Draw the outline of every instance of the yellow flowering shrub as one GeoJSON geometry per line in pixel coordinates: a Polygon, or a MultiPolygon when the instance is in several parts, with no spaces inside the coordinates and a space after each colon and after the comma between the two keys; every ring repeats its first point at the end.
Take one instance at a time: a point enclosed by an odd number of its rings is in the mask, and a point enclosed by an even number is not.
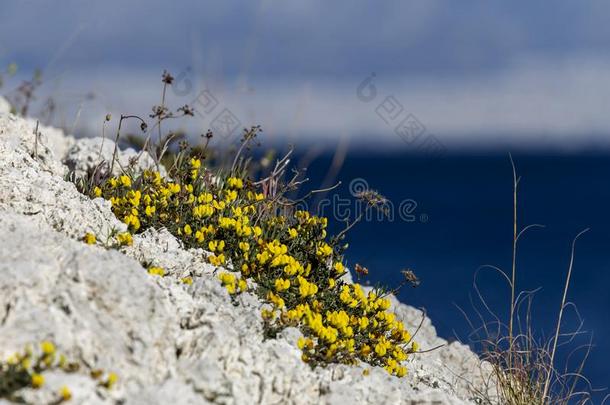
{"type": "MultiPolygon", "coordinates": [[[[283,328],[291,326],[299,327],[305,337],[299,343],[303,360],[313,365],[335,362],[353,364],[359,361],[383,367],[393,375],[402,376],[407,372],[403,362],[417,348],[408,331],[389,309],[390,302],[379,289],[365,293],[359,284],[348,283],[340,277],[346,273],[339,240],[327,237],[328,220],[303,211],[279,214],[273,200],[260,192],[250,179],[235,171],[230,175],[212,174],[197,157],[176,159],[169,178],[163,178],[159,172],[147,170],[138,175],[128,174],[109,178],[92,188],[89,194],[93,197],[101,196],[110,201],[115,215],[127,225],[130,233],[137,233],[149,228],[165,228],[182,240],[187,247],[199,247],[210,253],[207,259],[210,263],[231,270],[218,274],[219,281],[232,296],[250,290],[247,280],[254,280],[255,292],[269,305],[262,313],[268,336],[273,336],[283,328]]],[[[148,270],[151,274],[164,276],[163,269],[153,267],[148,270]]],[[[121,235],[119,241],[131,243],[131,237],[121,235]]],[[[189,284],[193,278],[188,278],[182,281],[189,284]]]]}
{"type": "MultiPolygon", "coordinates": [[[[45,385],[44,372],[55,370],[60,370],[66,373],[72,373],[78,371],[82,365],[75,362],[68,361],[65,355],[57,352],[55,344],[49,341],[44,341],[37,345],[28,345],[20,352],[13,353],[7,360],[0,359],[0,398],[16,402],[23,402],[18,390],[29,387],[39,389],[45,385]]],[[[117,382],[118,376],[114,373],[106,373],[100,370],[96,370],[91,373],[91,377],[98,381],[98,385],[108,389],[117,382]]],[[[57,403],[70,400],[73,396],[68,386],[62,386],[57,389],[57,403]]]]}
{"type": "MultiPolygon", "coordinates": [[[[111,202],[113,213],[128,226],[128,234],[113,235],[113,247],[132,244],[131,235],[152,228],[165,228],[181,240],[187,248],[201,248],[208,252],[207,262],[228,269],[218,274],[219,281],[231,296],[253,290],[266,304],[261,313],[268,338],[288,326],[298,327],[304,334],[298,345],[302,351],[302,359],[313,366],[329,363],[353,364],[361,361],[384,368],[393,375],[402,376],[407,372],[404,363],[410,353],[417,352],[417,346],[404,326],[389,309],[388,293],[381,289],[365,292],[359,284],[348,283],[342,276],[346,273],[343,256],[346,245],[340,245],[346,230],[333,237],[327,237],[328,220],[297,209],[283,195],[301,184],[295,177],[284,184],[281,180],[286,169],[289,154],[278,161],[270,176],[256,181],[251,178],[263,165],[252,169],[252,160],[240,156],[260,131],[258,125],[244,130],[242,144],[235,154],[227,158],[233,162],[229,169],[211,170],[201,159],[209,156],[207,146],[213,135],[210,131],[203,136],[205,144],[192,147],[180,140],[179,152],[170,151],[171,142],[179,137],[171,132],[162,137],[160,126],[165,119],[192,116],[195,110],[186,105],[173,112],[168,109],[163,98],[160,106],[153,106],[154,127],[159,131],[157,144],[150,135],[139,146],[152,156],[158,169],[135,172],[134,166],[122,167],[122,175],[111,176],[116,159],[114,153],[111,162],[103,162],[84,178],[73,179],[79,190],[93,198],[101,197],[111,202]],[[167,169],[167,177],[162,176],[159,170],[161,164],[167,169]]],[[[148,126],[143,118],[133,115],[121,116],[116,139],[120,137],[121,122],[130,118],[139,121],[143,133],[148,126]]],[[[371,207],[384,199],[371,191],[366,197],[371,207]]],[[[165,71],[162,78],[164,92],[174,78],[165,71]]],[[[164,276],[164,269],[146,265],[150,274],[164,276]]],[[[180,280],[186,285],[193,283],[192,274],[180,280]]],[[[96,243],[95,237],[85,236],[85,242],[96,243]]]]}

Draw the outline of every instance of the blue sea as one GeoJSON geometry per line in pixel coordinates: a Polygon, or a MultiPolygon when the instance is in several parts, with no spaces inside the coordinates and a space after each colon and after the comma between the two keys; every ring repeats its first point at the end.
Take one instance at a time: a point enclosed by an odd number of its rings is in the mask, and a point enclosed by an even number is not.
{"type": "MultiPolygon", "coordinates": [[[[335,177],[343,183],[324,197],[329,201],[321,205],[325,215],[339,217],[332,221],[331,229],[337,233],[344,225],[338,219],[358,215],[358,205],[348,206],[354,188],[364,185],[381,193],[394,205],[394,219],[371,217],[355,225],[347,235],[349,266],[359,263],[369,269],[368,282],[394,287],[402,281],[401,269],[409,268],[422,280],[418,288],[406,286],[398,294],[400,301],[426,309],[440,336],[450,340],[458,339],[467,343],[477,337],[471,336],[472,328],[458,307],[467,313],[475,327],[482,326],[474,309],[483,310],[473,286],[475,273],[483,265],[494,265],[511,272],[513,225],[513,190],[512,169],[508,154],[467,154],[436,157],[407,154],[352,150],[335,177]],[[332,209],[342,203],[341,209],[332,209]]],[[[530,224],[542,224],[544,228],[531,229],[520,240],[517,259],[517,289],[522,292],[540,288],[533,297],[533,328],[540,339],[548,339],[554,331],[569,263],[572,239],[584,228],[591,229],[577,241],[574,265],[568,300],[574,303],[587,333],[578,337],[569,345],[562,347],[558,365],[562,366],[570,351],[587,342],[592,334],[594,346],[584,371],[595,389],[610,385],[610,186],[610,156],[592,154],[566,155],[539,155],[531,154],[513,155],[519,177],[518,218],[520,228],[530,224]]],[[[498,274],[488,270],[478,272],[478,286],[488,305],[502,319],[507,319],[511,290],[498,274]]],[[[314,189],[324,182],[332,157],[328,155],[314,160],[308,167],[309,186],[314,189]]],[[[579,324],[577,313],[570,306],[564,314],[564,331],[574,331],[579,324]]],[[[598,404],[605,394],[596,394],[598,404]]]]}

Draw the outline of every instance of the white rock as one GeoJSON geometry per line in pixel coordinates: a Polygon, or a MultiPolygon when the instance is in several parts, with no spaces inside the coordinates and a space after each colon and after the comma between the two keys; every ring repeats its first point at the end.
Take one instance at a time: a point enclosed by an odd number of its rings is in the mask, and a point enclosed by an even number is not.
{"type": "Polygon", "coordinates": [[[11,110],[11,106],[9,102],[4,98],[0,96],[0,115],[5,114],[9,114],[11,110]]]}
{"type": "MultiPolygon", "coordinates": [[[[61,385],[71,386],[75,403],[178,404],[406,404],[472,404],[473,395],[468,382],[480,390],[486,374],[478,358],[465,346],[440,340],[429,319],[425,318],[416,338],[424,349],[446,344],[438,350],[411,358],[408,376],[400,380],[375,367],[335,365],[312,369],[301,360],[295,343],[301,333],[293,327],[283,331],[277,339],[264,339],[260,310],[263,304],[253,294],[241,294],[234,304],[215,276],[219,269],[206,263],[201,249],[185,250],[176,238],[164,230],[150,230],[134,237],[134,244],[121,252],[79,242],[85,232],[94,232],[101,240],[114,229],[123,231],[126,227],[114,217],[107,202],[80,195],[74,185],[63,180],[67,168],[60,163],[63,158],[79,171],[94,165],[95,142],[90,140],[73,141],[61,139],[60,132],[45,130],[48,135],[34,158],[32,123],[10,115],[0,116],[0,227],[0,322],[0,357],[22,348],[24,344],[52,339],[67,356],[79,360],[86,366],[76,374],[46,373],[47,383],[42,390],[23,389],[23,396],[33,403],[49,403],[61,385]],[[93,366],[118,373],[120,380],[116,389],[108,392],[91,383],[88,373],[93,366]],[[162,278],[148,275],[142,263],[160,265],[168,271],[168,276],[162,278]],[[179,280],[192,275],[195,282],[189,286],[179,280]]],[[[393,299],[393,308],[409,329],[414,330],[421,321],[421,312],[393,299]]]]}
{"type": "MultiPolygon", "coordinates": [[[[71,171],[74,171],[77,176],[82,176],[94,169],[102,162],[106,162],[108,167],[112,166],[112,159],[115,152],[115,142],[110,139],[99,137],[77,139],[68,150],[65,155],[63,161],[71,171]]],[[[141,172],[146,169],[155,167],[154,160],[147,152],[139,153],[130,148],[123,150],[117,148],[113,170],[113,174],[118,175],[129,168],[133,168],[137,172],[141,172]]]]}
{"type": "MultiPolygon", "coordinates": [[[[65,156],[70,147],[75,143],[75,138],[71,135],[67,135],[60,129],[39,124],[39,130],[46,146],[52,151],[57,160],[61,160],[61,158],[65,156]]],[[[27,121],[34,129],[36,124],[36,120],[28,117],[27,121]]]]}

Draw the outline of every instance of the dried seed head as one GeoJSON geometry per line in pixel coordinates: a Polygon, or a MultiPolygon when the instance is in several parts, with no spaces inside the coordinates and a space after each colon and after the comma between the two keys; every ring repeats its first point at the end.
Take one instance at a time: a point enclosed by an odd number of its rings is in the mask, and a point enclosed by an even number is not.
{"type": "Polygon", "coordinates": [[[413,287],[418,287],[421,282],[417,276],[416,276],[412,270],[408,269],[405,269],[401,271],[406,281],[410,283],[413,287]]]}
{"type": "Polygon", "coordinates": [[[162,77],[162,81],[163,83],[171,85],[173,83],[174,79],[174,78],[170,73],[165,70],[164,71],[162,77]]]}
{"type": "Polygon", "coordinates": [[[374,190],[368,189],[363,191],[356,194],[355,197],[365,202],[369,205],[374,206],[384,205],[388,202],[387,198],[382,195],[374,190]]]}
{"type": "Polygon", "coordinates": [[[177,109],[178,112],[182,112],[184,116],[194,116],[194,109],[191,107],[185,104],[185,105],[177,109]]]}
{"type": "Polygon", "coordinates": [[[369,269],[357,263],[356,265],[355,263],[355,270],[357,274],[365,276],[369,274],[369,269]]]}

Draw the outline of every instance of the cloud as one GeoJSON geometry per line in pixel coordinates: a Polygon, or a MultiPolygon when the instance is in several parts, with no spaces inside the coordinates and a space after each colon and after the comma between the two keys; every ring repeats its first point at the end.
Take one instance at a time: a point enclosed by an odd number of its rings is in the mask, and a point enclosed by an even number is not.
{"type": "Polygon", "coordinates": [[[536,1],[492,2],[481,0],[463,3],[436,0],[416,1],[395,0],[373,3],[363,0],[289,2],[276,0],[265,0],[246,2],[236,0],[214,1],[186,0],[176,3],[158,0],[130,1],[109,0],[102,2],[87,0],[66,0],[60,3],[42,0],[4,0],[0,17],[0,55],[34,67],[43,67],[69,39],[78,33],[70,48],[62,54],[63,67],[111,66],[134,67],[154,66],[172,68],[192,64],[194,58],[221,65],[226,76],[246,73],[255,76],[273,75],[296,76],[362,74],[372,69],[391,75],[470,75],[501,68],[526,54],[533,53],[547,57],[565,58],[607,51],[610,28],[606,22],[610,5],[600,2],[550,4],[536,1]]]}
{"type": "MultiPolygon", "coordinates": [[[[394,145],[405,144],[375,112],[376,103],[361,103],[355,96],[355,87],[373,71],[381,98],[392,95],[432,133],[448,145],[580,145],[603,142],[609,123],[604,110],[610,89],[608,74],[610,61],[599,56],[607,54],[610,25],[607,20],[610,4],[599,2],[550,4],[536,1],[494,2],[392,1],[371,3],[363,0],[289,2],[276,0],[215,2],[187,0],[178,3],[156,0],[131,2],[67,0],[63,2],[10,0],[3,2],[0,17],[0,61],[20,63],[23,74],[42,66],[49,81],[48,91],[72,107],[62,111],[66,121],[72,121],[79,109],[79,124],[99,131],[99,117],[108,112],[135,111],[145,114],[158,97],[159,73],[165,68],[177,73],[189,68],[196,89],[209,88],[244,124],[261,123],[271,136],[286,136],[298,139],[334,139],[343,135],[359,141],[374,136],[377,144],[394,145]],[[81,105],[80,95],[93,90],[98,97],[81,105]]],[[[202,131],[209,122],[201,120],[193,124],[192,131],[202,131]]]]}
{"type": "MultiPolygon", "coordinates": [[[[562,62],[529,58],[525,62],[500,72],[468,79],[425,80],[376,74],[373,83],[377,90],[376,99],[365,103],[357,97],[357,87],[367,76],[347,76],[339,80],[318,79],[290,80],[251,79],[246,82],[202,80],[207,76],[192,69],[173,73],[183,80],[176,83],[176,90],[168,93],[169,102],[176,107],[188,103],[203,111],[203,102],[195,102],[200,92],[207,89],[218,105],[212,112],[199,115],[186,124],[186,128],[195,133],[205,132],[217,114],[225,107],[238,118],[242,127],[255,124],[263,125],[268,137],[305,143],[335,141],[345,136],[356,143],[373,141],[377,146],[406,147],[405,143],[395,131],[395,126],[410,113],[424,126],[427,134],[432,134],[448,147],[510,147],[578,148],[596,144],[609,149],[610,116],[606,111],[610,95],[610,60],[598,60],[562,62]],[[391,96],[402,111],[395,119],[383,118],[382,103],[391,96]]],[[[80,117],[77,129],[98,134],[102,117],[108,112],[148,115],[151,105],[159,103],[160,87],[160,72],[151,70],[100,70],[66,71],[67,78],[59,77],[47,83],[47,93],[57,99],[60,105],[72,105],[73,109],[63,111],[65,121],[70,122],[78,108],[80,117]],[[96,95],[95,100],[80,102],[78,96],[91,92],[96,95]]]]}

